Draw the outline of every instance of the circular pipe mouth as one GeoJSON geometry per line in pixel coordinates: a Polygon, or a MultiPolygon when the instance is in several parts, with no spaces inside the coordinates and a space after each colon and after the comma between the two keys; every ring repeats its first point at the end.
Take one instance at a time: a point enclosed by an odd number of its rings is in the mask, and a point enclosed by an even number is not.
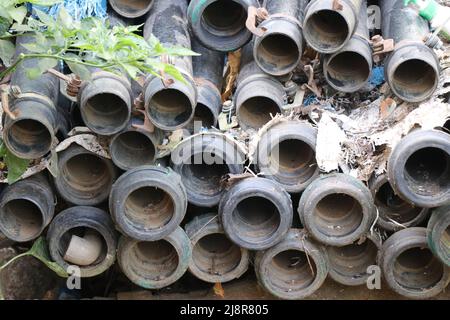
{"type": "Polygon", "coordinates": [[[174,127],[179,126],[189,121],[193,112],[191,102],[188,97],[181,91],[174,89],[162,89],[153,95],[149,102],[150,107],[149,110],[149,114],[152,120],[157,124],[161,124],[166,127],[174,127]]]}
{"type": "Polygon", "coordinates": [[[422,291],[433,287],[440,282],[444,274],[444,269],[443,265],[432,253],[428,248],[413,247],[402,252],[397,257],[393,266],[393,275],[396,282],[402,287],[416,291],[422,291]]]}
{"type": "Polygon", "coordinates": [[[366,83],[370,76],[371,70],[370,64],[363,55],[356,52],[348,51],[343,51],[329,58],[328,62],[327,62],[325,75],[329,84],[333,86],[336,89],[347,92],[357,91],[359,89],[366,83]]]}
{"type": "Polygon", "coordinates": [[[0,217],[0,223],[2,226],[3,233],[13,240],[22,242],[34,239],[42,232],[44,222],[43,213],[39,207],[32,201],[25,199],[13,199],[3,204],[0,217]]]}
{"type": "MultiPolygon", "coordinates": [[[[101,233],[96,229],[84,226],[76,226],[78,227],[71,228],[64,233],[59,240],[58,245],[58,254],[60,257],[65,257],[72,239],[75,236],[81,238],[87,238],[86,236],[87,234],[95,236],[98,240],[99,238],[101,243],[100,253],[96,259],[91,264],[87,265],[80,265],[81,268],[93,267],[102,263],[105,259],[107,255],[107,243],[105,239],[101,233]]],[[[70,261],[67,261],[63,258],[63,260],[70,264],[74,263],[70,261]]],[[[78,250],[82,250],[82,248],[78,248],[78,250]]]]}
{"type": "Polygon", "coordinates": [[[238,110],[238,114],[239,122],[245,126],[255,129],[259,129],[272,119],[272,116],[274,116],[278,113],[280,113],[280,109],[277,103],[273,100],[269,98],[261,96],[257,96],[248,99],[242,103],[238,110]]]}
{"type": "Polygon", "coordinates": [[[102,158],[94,154],[86,153],[82,153],[74,156],[67,160],[61,167],[60,178],[64,186],[64,190],[77,198],[90,199],[110,188],[113,179],[106,163],[102,158]]]}
{"type": "Polygon", "coordinates": [[[221,276],[231,272],[239,266],[242,258],[241,249],[230,241],[223,233],[213,233],[205,236],[198,240],[198,242],[194,245],[192,253],[192,258],[195,265],[201,272],[216,276],[221,276]]]}
{"type": "Polygon", "coordinates": [[[394,92],[401,98],[407,101],[416,102],[423,101],[433,93],[439,81],[438,75],[432,65],[420,59],[410,59],[405,61],[404,61],[394,67],[392,73],[391,86],[394,92]]]}
{"type": "Polygon", "coordinates": [[[244,30],[247,17],[247,10],[239,3],[235,1],[223,0],[217,0],[208,5],[203,11],[201,23],[202,27],[210,34],[220,37],[230,37],[235,35],[244,30]]]}
{"type": "Polygon", "coordinates": [[[130,112],[127,102],[117,95],[110,93],[102,93],[100,94],[96,94],[89,98],[81,110],[82,111],[83,119],[88,127],[92,129],[95,132],[100,134],[109,135],[113,134],[121,130],[125,127],[129,120],[130,112]]]}
{"type": "Polygon", "coordinates": [[[301,55],[300,49],[295,40],[288,36],[280,33],[272,33],[262,38],[258,44],[256,50],[255,59],[259,66],[267,73],[279,75],[286,74],[293,70],[298,65],[301,55]]]}
{"type": "Polygon", "coordinates": [[[317,274],[317,268],[314,260],[306,255],[305,252],[297,250],[290,249],[281,252],[275,255],[271,260],[268,267],[266,268],[267,274],[267,278],[275,289],[284,292],[290,292],[290,293],[303,290],[311,286],[315,279],[317,274]]]}
{"type": "Polygon", "coordinates": [[[346,20],[339,12],[331,10],[319,10],[306,17],[304,22],[303,35],[310,46],[317,51],[327,53],[335,52],[345,45],[351,34],[350,28],[346,20]]]}
{"type": "Polygon", "coordinates": [[[194,128],[210,128],[214,126],[216,122],[215,117],[213,113],[210,108],[209,108],[205,105],[201,103],[198,103],[195,109],[194,118],[193,117],[194,124],[194,128]]]}
{"type": "Polygon", "coordinates": [[[142,228],[146,230],[153,230],[161,228],[168,224],[171,219],[172,219],[175,212],[175,203],[169,193],[162,189],[155,187],[147,187],[149,186],[139,188],[131,192],[127,197],[124,204],[124,213],[126,218],[136,227],[142,228]]]}
{"type": "Polygon", "coordinates": [[[274,203],[268,199],[258,196],[253,196],[241,200],[233,211],[231,216],[231,220],[235,230],[234,231],[239,238],[247,240],[249,242],[257,243],[267,239],[274,235],[280,227],[281,221],[280,213],[274,203]]]}
{"type": "Polygon", "coordinates": [[[31,119],[20,119],[13,122],[9,127],[6,134],[6,138],[8,141],[9,147],[16,153],[26,158],[37,158],[46,154],[51,148],[53,134],[42,122],[31,119]]]}
{"type": "Polygon", "coordinates": [[[150,10],[153,4],[154,0],[109,0],[110,3],[114,10],[119,13],[119,14],[129,18],[134,18],[139,17],[143,15],[150,10]]]}
{"type": "Polygon", "coordinates": [[[321,199],[317,204],[314,210],[314,223],[318,231],[325,235],[335,237],[343,237],[352,234],[358,229],[362,222],[363,218],[363,210],[359,202],[354,198],[346,194],[338,193],[334,194],[330,194],[321,199]]]}
{"type": "Polygon", "coordinates": [[[434,196],[442,194],[446,192],[450,189],[450,156],[448,153],[441,149],[433,147],[427,147],[415,151],[407,160],[404,167],[404,174],[405,180],[410,190],[417,194],[425,196],[434,196]]]}
{"type": "Polygon", "coordinates": [[[151,164],[154,162],[156,154],[156,147],[151,139],[146,135],[137,131],[127,131],[121,133],[112,140],[110,148],[111,157],[117,166],[125,170],[137,167],[143,165],[151,164]]]}
{"type": "Polygon", "coordinates": [[[375,205],[380,208],[385,209],[380,212],[380,218],[388,222],[391,220],[401,224],[407,224],[412,221],[420,215],[423,209],[412,205],[402,199],[397,195],[396,195],[389,182],[387,180],[377,191],[375,195],[375,205]]]}
{"type": "Polygon", "coordinates": [[[128,268],[131,272],[135,273],[138,278],[153,281],[159,281],[167,278],[173,275],[177,270],[179,263],[179,257],[176,248],[169,242],[165,240],[157,240],[159,241],[146,242],[142,241],[138,242],[130,248],[130,252],[127,259],[124,263],[128,264],[128,268]]]}

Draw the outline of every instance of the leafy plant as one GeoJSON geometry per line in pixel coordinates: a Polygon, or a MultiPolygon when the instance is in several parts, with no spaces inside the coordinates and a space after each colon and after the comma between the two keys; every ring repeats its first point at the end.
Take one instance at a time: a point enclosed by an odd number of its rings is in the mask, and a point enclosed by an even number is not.
{"type": "Polygon", "coordinates": [[[1,142],[0,149],[0,158],[3,158],[3,164],[7,166],[8,171],[7,178],[9,185],[17,181],[27,169],[30,162],[29,160],[19,158],[13,154],[8,150],[3,142],[1,142]]]}

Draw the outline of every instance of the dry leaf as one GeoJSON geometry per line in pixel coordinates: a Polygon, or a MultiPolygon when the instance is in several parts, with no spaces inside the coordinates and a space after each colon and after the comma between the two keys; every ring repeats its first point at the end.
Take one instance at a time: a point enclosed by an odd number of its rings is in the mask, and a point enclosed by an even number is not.
{"type": "Polygon", "coordinates": [[[214,286],[214,294],[217,296],[221,297],[223,300],[225,297],[225,293],[223,288],[220,282],[217,282],[214,286]]]}

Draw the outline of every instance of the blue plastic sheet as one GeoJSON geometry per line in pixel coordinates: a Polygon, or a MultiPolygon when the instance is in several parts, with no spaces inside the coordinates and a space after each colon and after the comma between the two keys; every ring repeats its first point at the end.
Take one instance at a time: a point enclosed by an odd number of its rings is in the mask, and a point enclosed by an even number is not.
{"type": "Polygon", "coordinates": [[[88,17],[98,17],[106,20],[107,14],[107,5],[106,0],[64,0],[64,2],[54,5],[50,7],[46,7],[28,4],[28,8],[32,13],[34,8],[43,11],[51,16],[56,17],[61,7],[63,6],[71,17],[75,20],[81,20],[88,17]]]}

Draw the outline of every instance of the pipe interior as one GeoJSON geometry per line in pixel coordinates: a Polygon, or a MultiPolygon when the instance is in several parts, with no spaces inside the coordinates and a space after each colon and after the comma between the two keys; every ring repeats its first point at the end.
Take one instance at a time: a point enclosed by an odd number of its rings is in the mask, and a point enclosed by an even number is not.
{"type": "Polygon", "coordinates": [[[274,116],[278,113],[280,113],[280,109],[276,102],[269,98],[261,96],[256,96],[248,99],[242,103],[238,111],[239,115],[239,121],[250,127],[254,129],[259,129],[272,119],[272,116],[274,116]]]}
{"type": "Polygon", "coordinates": [[[370,65],[364,56],[356,52],[345,51],[336,55],[329,60],[327,68],[327,74],[329,81],[337,87],[344,88],[353,88],[361,86],[368,80],[371,72],[370,65]]]}
{"type": "Polygon", "coordinates": [[[108,0],[113,3],[114,3],[115,7],[121,12],[125,12],[132,15],[135,14],[139,13],[142,11],[147,10],[152,4],[153,0],[108,0]]]}
{"type": "Polygon", "coordinates": [[[23,119],[21,120],[15,121],[7,132],[10,146],[20,154],[37,153],[42,155],[46,153],[50,150],[52,141],[52,134],[42,122],[30,119],[23,119]]]}
{"type": "Polygon", "coordinates": [[[405,61],[398,65],[393,74],[392,85],[401,96],[411,99],[420,99],[427,96],[432,93],[438,80],[438,76],[433,67],[426,62],[418,59],[411,59],[405,61]]]}
{"type": "Polygon", "coordinates": [[[202,19],[202,26],[211,33],[217,36],[232,36],[245,29],[245,25],[247,17],[247,10],[239,3],[235,1],[225,0],[217,0],[208,5],[203,12],[202,19]]]}
{"type": "Polygon", "coordinates": [[[347,39],[350,32],[347,22],[343,16],[336,11],[330,10],[320,10],[315,12],[305,21],[303,30],[304,34],[311,46],[315,47],[321,50],[335,50],[344,44],[347,39]]]}
{"type": "Polygon", "coordinates": [[[113,178],[105,160],[94,154],[85,153],[81,154],[77,154],[66,161],[62,166],[60,174],[60,178],[65,185],[65,191],[75,195],[76,197],[89,199],[98,195],[110,188],[113,178]]]}
{"type": "Polygon", "coordinates": [[[7,234],[13,235],[15,239],[19,239],[28,240],[37,237],[40,233],[43,227],[43,213],[39,207],[34,203],[26,199],[14,199],[5,203],[1,211],[0,222],[7,234]]]}
{"type": "Polygon", "coordinates": [[[128,267],[132,272],[136,273],[139,278],[144,278],[153,281],[159,281],[169,277],[175,272],[179,264],[179,256],[174,246],[169,242],[163,239],[158,241],[146,242],[142,241],[133,246],[127,260],[125,262],[130,266],[128,267]]]}
{"type": "Polygon", "coordinates": [[[252,196],[240,201],[232,213],[232,222],[234,226],[236,234],[242,239],[257,243],[257,242],[262,241],[272,236],[279,228],[281,221],[280,213],[274,203],[268,199],[258,196],[252,196]]]}
{"type": "Polygon", "coordinates": [[[266,277],[270,282],[273,287],[282,292],[294,292],[306,289],[314,282],[315,277],[317,274],[317,267],[312,257],[307,258],[305,252],[291,249],[291,250],[282,251],[273,257],[268,267],[265,269],[267,273],[266,277]]]}
{"type": "Polygon", "coordinates": [[[193,248],[193,261],[198,269],[203,272],[212,275],[221,276],[233,271],[240,264],[241,258],[241,249],[230,241],[223,233],[212,233],[214,234],[209,234],[203,237],[197,242],[193,248]]]}
{"type": "Polygon", "coordinates": [[[188,97],[181,91],[174,89],[164,89],[154,94],[150,101],[150,106],[149,111],[152,118],[155,122],[160,123],[166,126],[177,126],[184,123],[189,120],[192,112],[192,106],[188,97]]]}
{"type": "Polygon", "coordinates": [[[390,219],[395,221],[401,224],[405,224],[412,221],[422,212],[422,208],[416,207],[403,200],[397,195],[396,195],[389,182],[387,181],[377,190],[375,197],[375,205],[379,208],[384,208],[380,212],[380,218],[389,223],[390,219]]]}
{"type": "Polygon", "coordinates": [[[173,217],[175,210],[175,205],[173,199],[169,193],[162,189],[156,187],[152,187],[141,187],[131,192],[125,201],[124,207],[125,215],[132,224],[138,227],[152,230],[153,229],[157,229],[165,226],[173,217]]]}
{"type": "Polygon", "coordinates": [[[130,112],[127,103],[118,96],[110,93],[100,93],[102,94],[97,94],[88,99],[83,109],[84,120],[89,126],[100,132],[108,133],[117,130],[117,128],[122,127],[128,120],[130,112]]]}
{"type": "Polygon", "coordinates": [[[256,59],[265,69],[270,70],[274,69],[277,70],[283,70],[295,68],[298,63],[301,53],[295,41],[286,35],[280,34],[270,34],[262,39],[257,49],[256,59]]]}
{"type": "Polygon", "coordinates": [[[113,141],[111,145],[111,155],[116,162],[125,168],[134,168],[139,166],[153,163],[156,155],[156,148],[151,139],[146,135],[137,131],[127,131],[118,135],[113,141]]]}
{"type": "Polygon", "coordinates": [[[450,155],[442,149],[431,147],[427,147],[418,150],[411,155],[406,162],[404,170],[405,179],[410,189],[415,193],[427,196],[435,196],[447,192],[450,187],[450,155]]]}
{"type": "Polygon", "coordinates": [[[361,224],[363,217],[363,209],[358,201],[349,195],[340,193],[334,193],[326,196],[319,201],[316,206],[314,212],[314,222],[317,228],[322,234],[330,236],[341,237],[349,235],[356,231],[361,224]]]}
{"type": "Polygon", "coordinates": [[[441,252],[445,253],[448,255],[450,252],[450,226],[449,224],[442,234],[440,238],[439,244],[441,252]]]}
{"type": "Polygon", "coordinates": [[[194,126],[196,121],[197,123],[197,127],[200,127],[209,128],[213,127],[215,123],[215,119],[214,115],[210,109],[202,103],[198,103],[195,110],[194,117],[194,126]]]}
{"type": "Polygon", "coordinates": [[[405,250],[397,258],[393,266],[393,272],[394,278],[399,285],[410,290],[420,291],[434,287],[442,278],[444,273],[444,269],[443,265],[432,253],[428,248],[423,248],[416,247],[405,250]]]}

